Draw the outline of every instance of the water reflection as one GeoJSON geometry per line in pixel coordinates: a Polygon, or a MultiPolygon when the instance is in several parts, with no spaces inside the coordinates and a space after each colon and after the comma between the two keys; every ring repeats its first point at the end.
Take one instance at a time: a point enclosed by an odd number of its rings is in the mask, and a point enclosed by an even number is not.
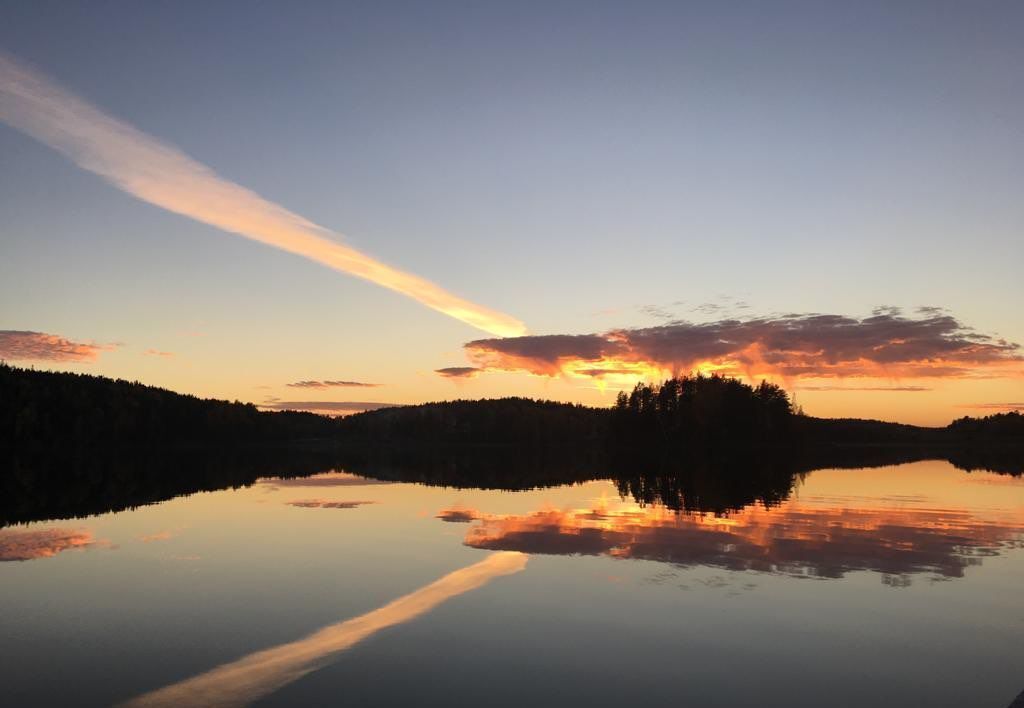
{"type": "Polygon", "coordinates": [[[295,500],[286,503],[290,506],[301,508],[318,508],[341,509],[354,509],[364,505],[374,504],[377,502],[361,500],[345,501],[340,501],[324,499],[310,499],[306,500],[295,500]]]}
{"type": "Polygon", "coordinates": [[[983,457],[972,451],[893,446],[813,449],[713,459],[691,459],[684,456],[608,455],[597,449],[571,447],[528,449],[502,447],[346,449],[312,446],[152,450],[98,449],[78,454],[40,453],[26,457],[0,455],[0,527],[33,521],[73,518],[132,508],[198,492],[261,485],[270,489],[361,486],[400,481],[454,488],[525,490],[554,487],[612,478],[621,492],[644,504],[660,503],[674,509],[723,513],[759,502],[770,505],[784,502],[805,473],[820,468],[863,468],[948,457],[961,469],[985,469],[1018,475],[1024,468],[1024,454],[1017,448],[987,451],[983,457]]]}
{"type": "Polygon", "coordinates": [[[525,568],[528,556],[512,552],[494,553],[478,563],[455,571],[424,587],[363,615],[324,628],[303,639],[254,653],[189,679],[140,696],[123,704],[125,708],[198,706],[224,708],[243,706],[271,693],[323,666],[333,654],[347,649],[383,629],[412,620],[454,597],[480,587],[501,576],[517,573],[525,568]]]}
{"type": "Polygon", "coordinates": [[[91,532],[86,530],[61,528],[47,528],[34,530],[0,529],[0,561],[21,561],[52,557],[64,551],[75,549],[82,549],[105,544],[96,540],[91,532]]]}
{"type": "MultiPolygon", "coordinates": [[[[466,532],[465,544],[477,548],[543,554],[585,554],[658,561],[681,566],[708,566],[737,571],[748,570],[805,577],[840,578],[855,570],[881,573],[885,582],[895,585],[908,585],[912,575],[924,574],[941,579],[960,578],[967,568],[1008,548],[1024,546],[1024,529],[1018,516],[1010,514],[986,518],[968,509],[935,508],[909,498],[891,499],[886,507],[860,506],[855,498],[787,502],[774,508],[754,504],[726,516],[707,514],[680,514],[660,506],[648,507],[604,501],[585,509],[543,509],[527,515],[490,516],[474,511],[479,521],[466,532]]],[[[461,519],[468,515],[465,510],[456,510],[461,519]]],[[[452,511],[442,511],[439,515],[443,519],[452,511]]]]}

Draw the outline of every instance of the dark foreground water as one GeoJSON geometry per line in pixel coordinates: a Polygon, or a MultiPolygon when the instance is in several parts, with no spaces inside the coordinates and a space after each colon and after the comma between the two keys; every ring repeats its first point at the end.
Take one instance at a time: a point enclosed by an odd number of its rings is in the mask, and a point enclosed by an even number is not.
{"type": "Polygon", "coordinates": [[[864,470],[818,470],[801,479],[788,499],[770,507],[757,502],[724,514],[681,513],[638,501],[607,480],[522,492],[463,490],[370,480],[339,471],[302,479],[264,479],[247,488],[201,493],[131,510],[66,521],[37,522],[0,529],[0,698],[2,706],[620,706],[637,702],[687,706],[902,706],[1006,708],[1024,685],[1024,479],[983,472],[965,472],[934,461],[864,470]]]}

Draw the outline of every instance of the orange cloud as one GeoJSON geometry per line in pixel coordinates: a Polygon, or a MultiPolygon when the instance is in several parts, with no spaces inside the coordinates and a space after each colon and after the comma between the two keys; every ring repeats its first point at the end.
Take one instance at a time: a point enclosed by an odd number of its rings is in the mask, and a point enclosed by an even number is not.
{"type": "Polygon", "coordinates": [[[602,334],[566,335],[531,335],[508,338],[475,340],[464,345],[469,358],[478,368],[519,371],[546,376],[564,375],[589,378],[642,377],[650,378],[696,371],[756,379],[761,377],[800,378],[985,378],[1024,375],[1024,360],[1020,345],[976,332],[948,314],[928,307],[918,311],[916,317],[906,316],[894,308],[885,308],[861,319],[829,314],[786,315],[745,320],[732,319],[701,323],[680,321],[655,327],[611,330],[602,334]]]}
{"type": "Polygon", "coordinates": [[[460,298],[427,280],[385,264],[341,242],[341,236],[294,213],[219,175],[175,148],[163,144],[126,123],[108,115],[44,77],[0,53],[0,119],[63,154],[82,168],[103,177],[120,189],[144,201],[235,234],[296,254],[341,272],[359,277],[407,296],[431,308],[499,337],[524,334],[525,326],[515,318],[460,298]]]}
{"type": "Polygon", "coordinates": [[[144,351],[144,355],[149,356],[153,356],[167,358],[173,357],[176,355],[172,352],[167,352],[154,349],[148,349],[144,351]]]}
{"type": "Polygon", "coordinates": [[[88,548],[98,544],[90,531],[58,528],[48,528],[34,531],[17,531],[8,529],[0,530],[0,561],[20,561],[51,557],[67,550],[88,548]]]}
{"type": "Polygon", "coordinates": [[[97,344],[89,342],[76,342],[57,335],[31,331],[0,330],[0,359],[15,360],[38,360],[79,362],[95,360],[100,352],[114,350],[116,345],[109,344],[97,344]]]}

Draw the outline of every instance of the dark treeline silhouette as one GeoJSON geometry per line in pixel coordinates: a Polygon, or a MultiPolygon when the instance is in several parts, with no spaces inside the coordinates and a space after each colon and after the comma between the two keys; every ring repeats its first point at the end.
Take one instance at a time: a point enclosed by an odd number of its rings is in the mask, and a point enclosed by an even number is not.
{"type": "Polygon", "coordinates": [[[620,394],[612,410],[516,397],[473,401],[461,400],[387,408],[339,418],[294,411],[264,412],[252,404],[200,398],[138,383],[80,374],[37,371],[0,364],[0,445],[12,449],[55,446],[253,443],[319,440],[337,444],[412,445],[632,446],[674,454],[731,450],[739,446],[856,446],[897,445],[1024,446],[1024,416],[1017,412],[957,420],[943,429],[866,420],[813,418],[796,412],[782,388],[765,382],[755,387],[730,378],[700,376],[673,378],[656,385],[640,384],[629,394],[620,394]]]}
{"type": "Polygon", "coordinates": [[[733,378],[697,375],[669,379],[660,384],[637,384],[630,394],[620,391],[611,415],[610,438],[620,444],[658,446],[692,450],[740,444],[776,444],[789,442],[792,437],[794,411],[788,396],[779,386],[764,382],[755,388],[733,378]]]}
{"type": "Polygon", "coordinates": [[[348,442],[379,444],[506,445],[544,446],[597,444],[605,439],[608,411],[575,404],[511,397],[476,401],[460,400],[381,409],[350,416],[339,422],[339,437],[348,442]]]}
{"type": "Polygon", "coordinates": [[[282,441],[331,437],[337,435],[337,422],[330,418],[302,412],[261,412],[252,404],[200,398],[134,382],[81,374],[49,372],[17,368],[0,363],[0,445],[24,447],[61,445],[88,446],[119,444],[145,445],[162,444],[282,441]]]}

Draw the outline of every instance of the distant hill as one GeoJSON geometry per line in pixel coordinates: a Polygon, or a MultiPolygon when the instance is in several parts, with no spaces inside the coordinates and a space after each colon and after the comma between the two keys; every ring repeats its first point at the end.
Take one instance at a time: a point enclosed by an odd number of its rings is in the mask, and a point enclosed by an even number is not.
{"type": "Polygon", "coordinates": [[[581,405],[514,397],[496,399],[459,400],[380,409],[350,416],[338,422],[341,439],[349,441],[395,444],[502,445],[516,444],[529,445],[600,444],[605,439],[610,411],[581,405]]]}
{"type": "Polygon", "coordinates": [[[261,412],[252,404],[200,398],[134,382],[81,374],[39,371],[0,364],[0,445],[25,447],[61,445],[80,446],[116,445],[193,444],[232,442],[272,442],[333,437],[338,433],[335,419],[303,412],[261,412]]]}

